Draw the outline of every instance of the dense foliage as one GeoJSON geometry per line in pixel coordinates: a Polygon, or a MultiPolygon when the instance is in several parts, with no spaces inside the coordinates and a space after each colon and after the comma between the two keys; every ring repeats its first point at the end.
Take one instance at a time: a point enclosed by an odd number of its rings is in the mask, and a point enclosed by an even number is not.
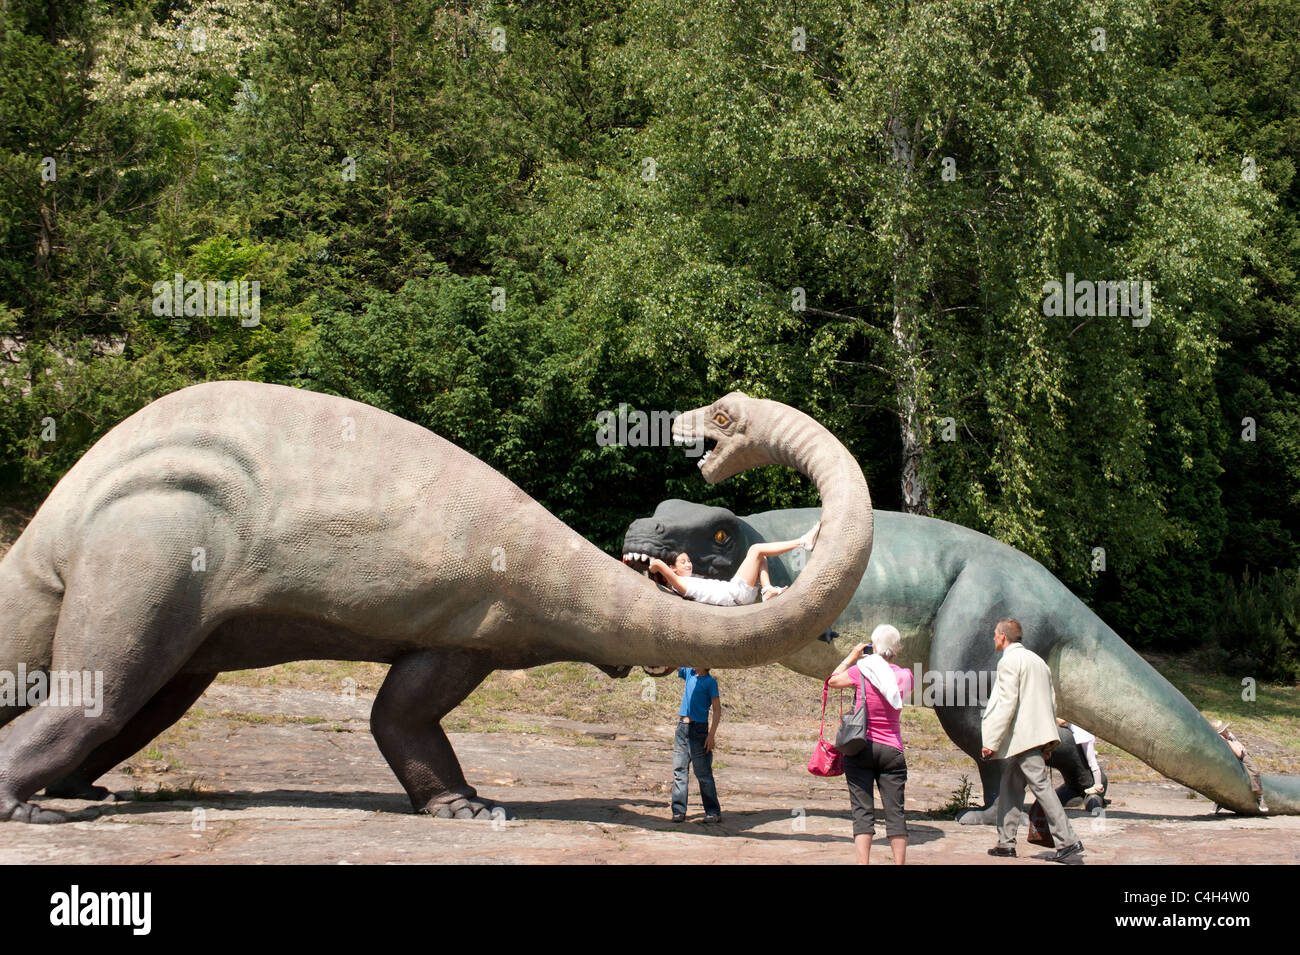
{"type": "Polygon", "coordinates": [[[372,403],[435,430],[492,464],[581,532],[612,550],[627,522],[669,495],[726,504],[740,512],[815,503],[806,480],[773,468],[710,489],[683,455],[660,447],[598,446],[596,416],[604,409],[687,410],[735,388],[799,406],[832,428],[863,462],[877,505],[943,517],[992,534],[1041,560],[1135,644],[1170,647],[1219,638],[1229,655],[1293,674],[1295,626],[1248,622],[1283,619],[1284,587],[1257,581],[1300,566],[1300,20],[1285,0],[973,0],[965,4],[866,0],[559,0],[547,3],[405,0],[202,0],[195,2],[8,0],[0,23],[0,499],[31,506],[105,430],[157,396],[201,380],[247,378],[326,390],[372,403]],[[230,316],[157,314],[155,286],[180,274],[187,280],[260,283],[260,322],[230,316]],[[1150,283],[1150,320],[1045,306],[1046,287],[1069,280],[1150,283]]]}

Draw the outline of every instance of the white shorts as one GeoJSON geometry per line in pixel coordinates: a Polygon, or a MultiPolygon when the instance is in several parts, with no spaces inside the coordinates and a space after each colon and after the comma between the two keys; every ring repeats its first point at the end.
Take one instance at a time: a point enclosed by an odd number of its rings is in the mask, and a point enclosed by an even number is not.
{"type": "Polygon", "coordinates": [[[746,605],[758,602],[760,595],[760,588],[756,586],[749,586],[738,574],[729,581],[732,596],[735,601],[736,605],[746,605]]]}

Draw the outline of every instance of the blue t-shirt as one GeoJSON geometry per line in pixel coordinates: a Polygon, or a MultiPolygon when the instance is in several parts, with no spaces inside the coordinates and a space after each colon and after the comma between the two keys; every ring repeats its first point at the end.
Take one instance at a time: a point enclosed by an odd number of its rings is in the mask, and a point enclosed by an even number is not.
{"type": "Polygon", "coordinates": [[[693,722],[708,722],[711,700],[719,697],[717,681],[711,675],[699,676],[693,668],[678,668],[678,675],[686,681],[679,716],[686,716],[693,722]]]}

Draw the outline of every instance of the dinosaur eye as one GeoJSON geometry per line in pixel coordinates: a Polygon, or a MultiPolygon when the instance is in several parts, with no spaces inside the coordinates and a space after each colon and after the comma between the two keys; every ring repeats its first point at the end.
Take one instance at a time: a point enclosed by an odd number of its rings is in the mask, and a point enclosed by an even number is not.
{"type": "Polygon", "coordinates": [[[715,533],[714,538],[715,542],[719,544],[724,544],[729,538],[729,536],[725,530],[720,529],[715,533]]]}
{"type": "Polygon", "coordinates": [[[728,422],[728,416],[722,412],[717,412],[713,417],[714,422],[720,426],[725,426],[728,422]]]}

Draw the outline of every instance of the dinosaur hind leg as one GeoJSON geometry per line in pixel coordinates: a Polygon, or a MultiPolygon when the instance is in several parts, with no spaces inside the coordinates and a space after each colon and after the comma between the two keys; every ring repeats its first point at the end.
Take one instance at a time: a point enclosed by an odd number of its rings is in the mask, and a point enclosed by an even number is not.
{"type": "Polygon", "coordinates": [[[83,539],[81,551],[68,574],[50,662],[51,698],[18,722],[0,747],[0,820],[59,823],[65,816],[27,803],[36,792],[76,772],[98,748],[118,736],[193,654],[203,639],[201,619],[203,574],[191,573],[188,527],[202,525],[201,518],[179,507],[163,519],[184,525],[159,528],[160,518],[143,503],[125,502],[83,539]],[[133,528],[169,531],[145,540],[131,535],[133,528]],[[59,693],[54,692],[56,678],[64,683],[59,693]]]}
{"type": "Polygon", "coordinates": [[[376,698],[371,715],[372,732],[381,751],[407,793],[416,812],[455,818],[489,818],[495,806],[481,799],[467,783],[449,740],[438,722],[471,693],[494,668],[483,656],[467,651],[426,650],[407,655],[394,662],[376,698]]]}
{"type": "Polygon", "coordinates": [[[982,782],[983,806],[960,813],[958,821],[964,825],[995,823],[995,804],[1005,761],[982,759],[981,713],[991,682],[987,679],[998,663],[991,638],[994,626],[1011,608],[998,598],[999,590],[986,574],[969,566],[954,582],[935,617],[930,645],[927,681],[943,681],[941,696],[934,708],[945,732],[954,743],[975,762],[982,782]]]}
{"type": "Polygon", "coordinates": [[[159,691],[126,725],[117,735],[98,746],[75,771],[46,787],[45,792],[48,797],[102,800],[110,793],[106,788],[94,785],[98,778],[132,756],[178,720],[203,693],[215,678],[213,673],[185,673],[177,676],[159,691]]]}

